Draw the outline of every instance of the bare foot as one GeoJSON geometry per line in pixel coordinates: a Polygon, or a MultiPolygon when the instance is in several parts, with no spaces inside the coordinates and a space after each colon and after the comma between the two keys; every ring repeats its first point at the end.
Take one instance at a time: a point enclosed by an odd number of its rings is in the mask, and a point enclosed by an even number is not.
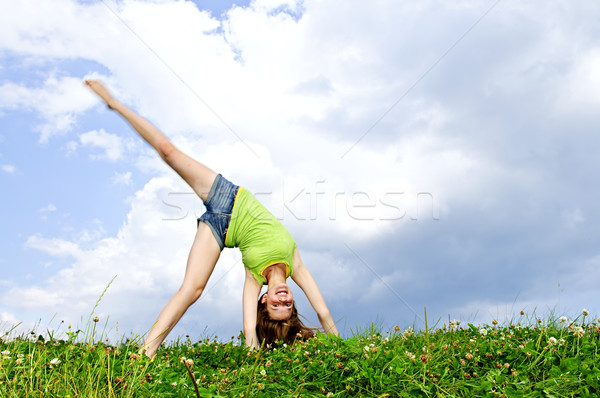
{"type": "Polygon", "coordinates": [[[85,83],[89,88],[105,102],[110,109],[113,109],[112,102],[113,104],[115,100],[106,88],[100,81],[94,80],[86,80],[85,83]]]}

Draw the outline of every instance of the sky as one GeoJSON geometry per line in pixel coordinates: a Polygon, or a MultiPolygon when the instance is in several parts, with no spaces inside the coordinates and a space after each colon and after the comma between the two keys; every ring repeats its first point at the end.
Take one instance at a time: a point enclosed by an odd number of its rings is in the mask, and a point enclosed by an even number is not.
{"type": "MultiPolygon", "coordinates": [[[[65,329],[67,323],[83,329],[92,311],[109,333],[143,335],[181,283],[202,203],[125,122],[100,103],[83,85],[84,79],[101,79],[117,97],[165,132],[179,148],[251,191],[290,230],[344,337],[374,325],[384,332],[399,327],[441,326],[452,318],[474,323],[511,322],[526,317],[578,316],[584,308],[600,316],[600,184],[600,112],[600,3],[580,0],[535,2],[500,0],[427,1],[289,0],[204,1],[174,0],[0,0],[0,176],[2,219],[0,230],[0,330],[65,329]]],[[[186,313],[170,337],[236,336],[242,328],[241,296],[244,273],[238,249],[225,249],[202,297],[186,313]]],[[[290,283],[307,325],[319,327],[317,317],[298,287],[290,283]]]]}

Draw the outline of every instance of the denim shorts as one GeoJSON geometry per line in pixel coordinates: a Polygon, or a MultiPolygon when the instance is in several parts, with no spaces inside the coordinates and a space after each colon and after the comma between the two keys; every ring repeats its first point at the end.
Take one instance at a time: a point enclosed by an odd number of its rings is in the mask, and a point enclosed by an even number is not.
{"type": "Polygon", "coordinates": [[[227,230],[229,225],[236,196],[240,187],[232,183],[226,179],[219,173],[214,181],[204,204],[206,208],[206,212],[198,219],[198,223],[203,222],[209,226],[217,242],[222,250],[224,246],[227,230]]]}

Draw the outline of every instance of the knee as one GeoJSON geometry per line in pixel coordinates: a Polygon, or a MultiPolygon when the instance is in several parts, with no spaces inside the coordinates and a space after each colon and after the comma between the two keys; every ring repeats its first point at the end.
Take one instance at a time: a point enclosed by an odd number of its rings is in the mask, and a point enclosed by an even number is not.
{"type": "Polygon", "coordinates": [[[169,160],[177,150],[177,149],[170,141],[166,140],[163,142],[159,143],[157,149],[159,154],[161,158],[168,162],[169,160]]]}
{"type": "Polygon", "coordinates": [[[201,296],[205,286],[193,286],[185,284],[180,287],[178,292],[185,301],[190,305],[197,301],[201,296]]]}

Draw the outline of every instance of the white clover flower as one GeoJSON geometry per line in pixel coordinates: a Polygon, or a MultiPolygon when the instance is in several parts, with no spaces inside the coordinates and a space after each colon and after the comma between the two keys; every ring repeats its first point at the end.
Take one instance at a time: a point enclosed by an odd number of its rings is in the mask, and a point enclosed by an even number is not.
{"type": "Polygon", "coordinates": [[[171,385],[172,387],[176,387],[177,386],[177,382],[172,382],[171,385]]]}
{"type": "Polygon", "coordinates": [[[61,361],[57,358],[53,358],[50,362],[51,365],[58,365],[61,361]]]}
{"type": "Polygon", "coordinates": [[[566,321],[568,320],[566,316],[562,316],[559,318],[559,322],[562,323],[568,322],[566,321]]]}
{"type": "Polygon", "coordinates": [[[583,337],[584,333],[585,333],[582,327],[579,326],[573,333],[574,335],[575,336],[579,338],[583,337]]]}
{"type": "Polygon", "coordinates": [[[363,351],[368,352],[370,351],[370,347],[369,346],[365,346],[363,349],[363,351]]]}
{"type": "Polygon", "coordinates": [[[264,369],[263,368],[260,372],[260,373],[262,376],[266,376],[266,370],[264,369]]]}
{"type": "Polygon", "coordinates": [[[548,344],[551,346],[553,346],[557,344],[558,342],[558,340],[554,337],[550,337],[548,341],[548,344]]]}
{"type": "Polygon", "coordinates": [[[479,332],[482,336],[486,336],[488,332],[487,329],[483,328],[479,330],[479,332]]]}
{"type": "Polygon", "coordinates": [[[587,309],[583,309],[582,312],[583,316],[587,316],[589,315],[589,311],[587,309]]]}

